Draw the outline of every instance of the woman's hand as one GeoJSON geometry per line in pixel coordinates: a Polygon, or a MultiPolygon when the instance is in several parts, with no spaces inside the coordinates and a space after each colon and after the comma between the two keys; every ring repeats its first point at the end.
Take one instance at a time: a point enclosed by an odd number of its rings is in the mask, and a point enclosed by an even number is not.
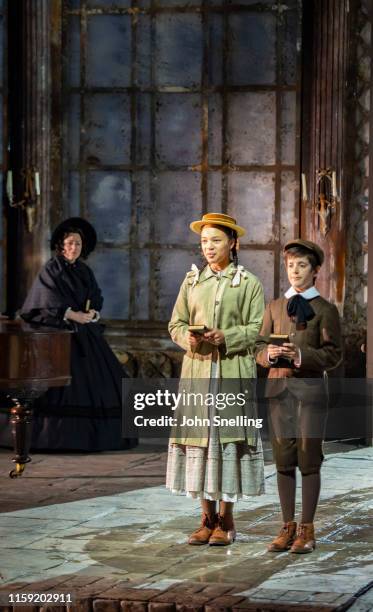
{"type": "Polygon", "coordinates": [[[225,338],[224,333],[223,331],[216,328],[213,328],[213,329],[203,334],[203,339],[212,344],[217,346],[225,343],[225,338]]]}
{"type": "Polygon", "coordinates": [[[92,320],[95,316],[95,310],[90,310],[87,314],[86,312],[69,310],[68,311],[65,316],[65,318],[81,324],[85,324],[91,322],[92,320]]]}

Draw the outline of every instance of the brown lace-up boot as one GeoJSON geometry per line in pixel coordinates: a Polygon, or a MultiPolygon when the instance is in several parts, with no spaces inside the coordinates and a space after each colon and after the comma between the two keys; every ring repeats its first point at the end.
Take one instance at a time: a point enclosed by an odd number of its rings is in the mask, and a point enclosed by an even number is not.
{"type": "Polygon", "coordinates": [[[203,512],[202,517],[201,526],[196,530],[192,533],[188,540],[188,544],[193,545],[201,545],[208,544],[211,535],[215,527],[217,520],[217,514],[210,516],[203,512]]]}
{"type": "Polygon", "coordinates": [[[286,551],[290,549],[295,539],[296,535],[297,525],[295,521],[289,521],[291,522],[284,523],[278,535],[267,548],[269,552],[282,552],[286,551]]]}
{"type": "Polygon", "coordinates": [[[297,536],[294,542],[291,547],[290,552],[293,553],[303,554],[312,552],[316,548],[316,544],[314,530],[314,523],[303,523],[298,526],[297,536]]]}
{"type": "Polygon", "coordinates": [[[236,532],[234,526],[233,519],[231,515],[228,517],[217,514],[217,523],[209,540],[209,546],[223,546],[232,544],[235,540],[236,536],[236,532]]]}

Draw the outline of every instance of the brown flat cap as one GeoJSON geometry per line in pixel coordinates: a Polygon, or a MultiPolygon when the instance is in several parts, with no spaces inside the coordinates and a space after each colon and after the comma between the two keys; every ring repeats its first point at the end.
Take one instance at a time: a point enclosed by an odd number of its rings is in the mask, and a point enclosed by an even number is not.
{"type": "Polygon", "coordinates": [[[289,249],[296,246],[305,248],[313,253],[316,257],[320,266],[324,263],[324,253],[320,246],[316,244],[311,241],[303,239],[295,239],[288,242],[284,247],[284,254],[289,249]]]}

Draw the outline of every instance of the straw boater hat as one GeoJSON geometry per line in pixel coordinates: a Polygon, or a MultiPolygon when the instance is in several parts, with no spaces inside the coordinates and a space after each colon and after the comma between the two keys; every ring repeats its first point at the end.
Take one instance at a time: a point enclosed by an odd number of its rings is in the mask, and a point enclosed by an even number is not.
{"type": "Polygon", "coordinates": [[[237,232],[237,236],[243,236],[246,232],[246,230],[236,224],[236,220],[232,217],[228,215],[220,213],[209,213],[204,215],[201,220],[195,221],[190,224],[190,228],[194,233],[200,234],[202,230],[203,226],[212,224],[226,227],[237,232]]]}
{"type": "Polygon", "coordinates": [[[284,255],[287,250],[293,247],[302,247],[308,250],[314,254],[318,262],[318,265],[322,265],[324,261],[324,253],[322,249],[316,244],[308,240],[304,239],[295,239],[288,242],[284,247],[284,255]]]}

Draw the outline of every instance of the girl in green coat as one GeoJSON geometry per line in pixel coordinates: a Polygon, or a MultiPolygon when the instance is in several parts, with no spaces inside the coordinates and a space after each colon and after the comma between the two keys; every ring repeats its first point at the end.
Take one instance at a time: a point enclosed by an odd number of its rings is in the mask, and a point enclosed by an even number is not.
{"type": "MultiPolygon", "coordinates": [[[[264,313],[264,299],[262,285],[256,277],[239,265],[236,250],[238,236],[244,235],[245,231],[231,216],[211,212],[189,226],[193,231],[201,235],[201,248],[207,264],[201,271],[194,264],[182,283],[168,327],[173,341],[186,351],[183,361],[181,378],[190,384],[200,378],[200,390],[204,380],[208,380],[208,391],[215,393],[228,385],[231,390],[251,386],[243,381],[256,378],[256,367],[253,351],[264,313]],[[196,334],[188,328],[193,325],[205,326],[208,330],[196,334]]],[[[202,512],[202,525],[189,537],[188,544],[228,545],[235,539],[233,516],[233,503],[239,499],[264,493],[264,467],[261,441],[259,433],[260,419],[255,419],[255,403],[252,394],[244,405],[250,409],[249,420],[234,427],[214,427],[217,403],[211,407],[201,406],[195,409],[195,415],[201,418],[203,425],[194,428],[192,437],[185,429],[170,441],[166,485],[172,492],[201,498],[202,512]]],[[[238,418],[242,412],[237,403],[223,415],[238,418]]]]}

